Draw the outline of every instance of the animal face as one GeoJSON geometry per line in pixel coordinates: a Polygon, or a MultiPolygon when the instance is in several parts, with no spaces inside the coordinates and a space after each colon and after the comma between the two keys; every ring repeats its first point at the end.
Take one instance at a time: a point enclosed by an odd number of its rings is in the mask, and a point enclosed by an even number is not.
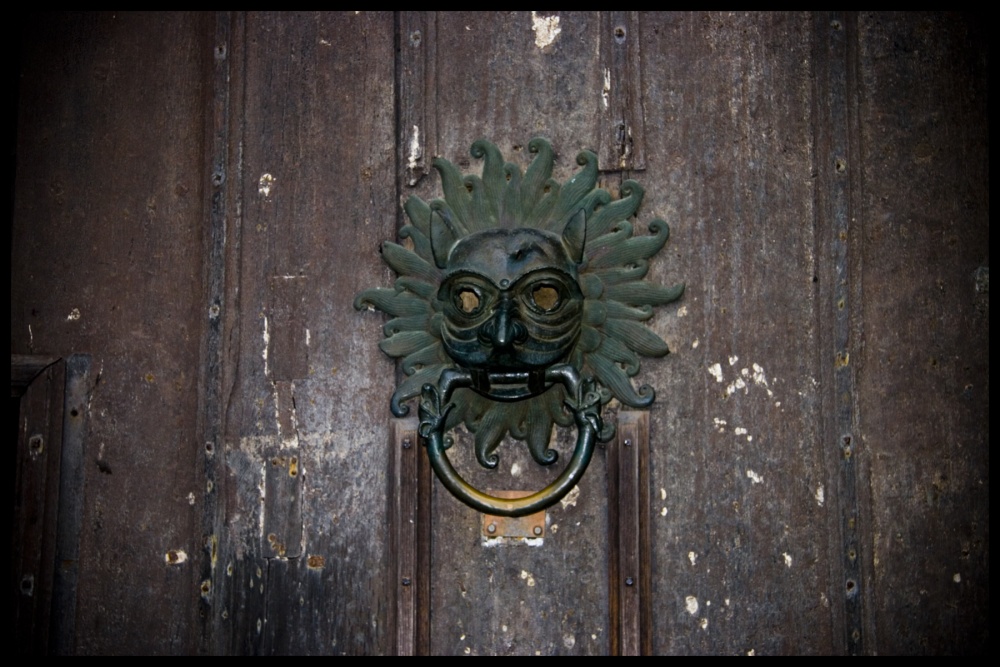
{"type": "Polygon", "coordinates": [[[542,370],[565,359],[575,344],[580,334],[583,300],[576,276],[576,263],[562,238],[550,232],[522,228],[509,230],[490,230],[472,234],[455,244],[448,256],[445,278],[438,292],[439,305],[444,316],[441,334],[446,353],[462,367],[490,372],[526,372],[542,370]]]}

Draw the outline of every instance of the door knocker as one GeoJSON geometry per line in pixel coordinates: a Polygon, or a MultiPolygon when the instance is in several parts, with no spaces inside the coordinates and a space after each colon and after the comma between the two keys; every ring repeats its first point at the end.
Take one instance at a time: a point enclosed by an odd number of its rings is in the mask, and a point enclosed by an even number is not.
{"type": "Polygon", "coordinates": [[[393,288],[366,289],[355,298],[355,308],[374,307],[390,315],[379,347],[387,354],[401,359],[405,376],[390,400],[391,411],[400,418],[410,411],[405,402],[419,396],[420,433],[437,476],[453,495],[481,512],[502,516],[524,516],[552,506],[574,487],[589,465],[596,443],[611,439],[615,426],[603,422],[600,409],[613,398],[630,407],[647,407],[654,401],[654,389],[644,384],[636,391],[630,379],[640,371],[639,356],[664,356],[669,352],[665,342],[642,323],[653,316],[653,307],[678,300],[685,286],[664,287],[643,281],[651,259],[667,242],[669,226],[659,218],[648,225],[651,234],[635,236],[629,219],[640,205],[644,190],[631,179],[621,185],[622,198],[613,202],[607,190],[597,188],[597,155],[583,150],[576,159],[582,170],[562,185],[551,178],[554,151],[546,140],[538,137],[528,144],[534,159],[523,174],[516,164],[505,162],[498,148],[483,139],[472,144],[471,155],[484,161],[482,176],[462,175],[453,163],[437,157],[432,166],[440,173],[444,198],[426,203],[413,195],[404,206],[409,221],[399,232],[412,248],[385,241],[381,256],[399,274],[393,288]],[[556,462],[557,452],[549,448],[553,424],[577,427],[575,452],[563,473],[545,489],[521,499],[491,497],[468,484],[456,471],[445,454],[452,441],[444,434],[461,423],[475,435],[476,460],[486,468],[495,468],[500,460],[495,451],[506,434],[525,442],[534,461],[544,466],[556,462]]]}

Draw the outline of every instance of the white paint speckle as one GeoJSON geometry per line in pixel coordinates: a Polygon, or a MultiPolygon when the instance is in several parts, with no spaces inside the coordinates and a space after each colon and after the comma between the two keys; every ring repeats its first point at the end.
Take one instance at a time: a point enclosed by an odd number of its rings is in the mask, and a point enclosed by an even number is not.
{"type": "Polygon", "coordinates": [[[330,41],[324,38],[320,38],[319,43],[324,46],[330,46],[332,45],[330,41]]]}
{"type": "Polygon", "coordinates": [[[751,649],[747,651],[746,655],[751,657],[755,656],[755,650],[753,649],[751,649]]]}
{"type": "Polygon", "coordinates": [[[471,654],[471,648],[467,646],[467,647],[464,648],[464,652],[466,655],[471,654]]]}
{"type": "Polygon", "coordinates": [[[579,486],[575,486],[564,498],[559,501],[563,509],[572,506],[576,506],[578,498],[580,494],[580,490],[579,486]]]}
{"type": "Polygon", "coordinates": [[[667,494],[665,488],[661,487],[660,490],[660,494],[661,500],[666,500],[667,494]]]}
{"type": "Polygon", "coordinates": [[[602,102],[605,110],[609,109],[609,99],[611,83],[611,72],[610,68],[605,68],[603,75],[602,102]]]}
{"type": "Polygon", "coordinates": [[[559,525],[554,523],[550,528],[550,531],[553,535],[556,534],[559,528],[559,525]]]}
{"type": "Polygon", "coordinates": [[[686,306],[682,306],[678,309],[677,313],[677,317],[684,317],[688,314],[688,310],[686,306]]]}
{"type": "Polygon", "coordinates": [[[534,587],[536,584],[535,580],[532,574],[525,570],[522,570],[520,574],[520,578],[525,581],[528,587],[534,587]]]}
{"type": "Polygon", "coordinates": [[[685,608],[688,613],[693,616],[697,614],[699,609],[699,604],[697,598],[694,596],[689,595],[685,597],[685,608]]]}
{"type": "Polygon", "coordinates": [[[666,517],[668,513],[668,511],[667,507],[662,507],[660,513],[661,516],[666,517]]]}
{"type": "Polygon", "coordinates": [[[169,565],[179,565],[185,562],[188,558],[186,551],[178,549],[174,550],[173,549],[166,552],[164,558],[165,562],[169,565]]]}
{"type": "Polygon", "coordinates": [[[688,558],[692,566],[696,566],[698,556],[696,552],[692,551],[688,551],[688,558]]]}
{"type": "Polygon", "coordinates": [[[521,471],[521,467],[518,462],[514,462],[511,467],[510,474],[516,477],[520,475],[521,471]]]}
{"type": "Polygon", "coordinates": [[[189,492],[188,496],[187,497],[188,504],[192,506],[195,504],[196,500],[195,495],[193,492],[189,492]]]}
{"type": "Polygon", "coordinates": [[[961,577],[960,573],[955,573],[952,578],[953,582],[956,583],[960,583],[961,581],[961,577]]]}
{"type": "Polygon", "coordinates": [[[730,604],[730,600],[729,598],[725,598],[724,601],[725,606],[729,606],[730,604]]]}
{"type": "Polygon", "coordinates": [[[697,349],[700,343],[701,342],[697,339],[695,339],[692,343],[691,347],[693,348],[691,349],[697,349]]]}
{"type": "Polygon", "coordinates": [[[732,355],[728,357],[729,366],[734,366],[739,359],[740,358],[736,355],[732,355]]]}
{"type": "Polygon", "coordinates": [[[418,168],[418,163],[422,157],[422,152],[420,144],[420,133],[418,125],[414,125],[412,129],[412,134],[410,142],[407,166],[411,173],[409,183],[411,186],[416,184],[416,178],[413,172],[418,168]]]}
{"type": "Polygon", "coordinates": [[[747,469],[746,474],[747,478],[751,479],[753,484],[758,484],[762,482],[763,478],[751,469],[747,469]]]}
{"type": "Polygon", "coordinates": [[[708,372],[715,378],[717,382],[721,383],[723,381],[722,376],[722,371],[720,363],[716,363],[708,367],[708,372]]]}
{"type": "Polygon", "coordinates": [[[746,435],[747,433],[747,429],[742,427],[737,427],[733,430],[736,435],[746,435]]]}
{"type": "Polygon", "coordinates": [[[276,180],[270,173],[263,173],[259,179],[258,190],[259,194],[266,199],[269,199],[276,180]]]}
{"type": "Polygon", "coordinates": [[[309,347],[311,338],[311,334],[309,329],[307,327],[305,330],[305,343],[307,347],[309,347]]]}
{"type": "Polygon", "coordinates": [[[560,19],[559,15],[549,16],[539,16],[537,12],[531,11],[532,25],[532,29],[535,33],[535,44],[539,49],[543,49],[551,45],[556,39],[561,32],[561,28],[559,27],[560,19]]]}
{"type": "Polygon", "coordinates": [[[576,642],[575,637],[572,633],[567,633],[563,635],[563,645],[568,649],[572,649],[575,645],[576,642]]]}
{"type": "Polygon", "coordinates": [[[269,376],[268,356],[269,340],[268,318],[264,315],[263,322],[263,353],[262,353],[264,365],[264,370],[265,378],[269,376]]]}
{"type": "Polygon", "coordinates": [[[78,321],[81,316],[80,310],[77,308],[73,308],[70,312],[66,317],[67,321],[78,321]]]}
{"type": "MultiPolygon", "coordinates": [[[[728,385],[725,391],[726,397],[730,396],[734,393],[740,389],[746,390],[747,385],[743,379],[738,377],[736,380],[728,385]]],[[[744,393],[749,393],[746,391],[744,391],[744,393]]]]}
{"type": "Polygon", "coordinates": [[[508,626],[506,625],[502,625],[501,628],[502,632],[507,632],[508,630],[508,626]]]}
{"type": "Polygon", "coordinates": [[[769,385],[763,369],[759,364],[752,364],[753,372],[753,380],[756,385],[764,387],[766,389],[769,396],[773,396],[773,393],[769,387],[769,385]]]}
{"type": "Polygon", "coordinates": [[[817,488],[814,493],[814,497],[816,502],[819,507],[823,507],[825,499],[824,488],[821,483],[817,488]]]}
{"type": "Polygon", "coordinates": [[[752,442],[753,438],[753,436],[751,435],[747,435],[746,438],[747,442],[752,442]]]}
{"type": "Polygon", "coordinates": [[[699,621],[699,627],[703,630],[707,630],[708,624],[708,619],[706,618],[701,618],[699,621]]]}
{"type": "Polygon", "coordinates": [[[784,562],[787,568],[791,568],[793,563],[792,556],[786,552],[783,552],[782,557],[783,555],[784,562]]]}

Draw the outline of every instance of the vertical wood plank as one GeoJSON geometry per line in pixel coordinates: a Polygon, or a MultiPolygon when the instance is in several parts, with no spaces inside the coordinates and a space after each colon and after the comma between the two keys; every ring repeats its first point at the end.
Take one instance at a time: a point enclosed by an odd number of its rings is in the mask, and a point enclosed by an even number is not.
{"type": "Polygon", "coordinates": [[[822,396],[823,441],[828,454],[831,485],[830,501],[837,507],[826,524],[831,536],[830,568],[833,597],[842,602],[832,607],[832,622],[842,640],[839,649],[848,654],[866,653],[866,601],[870,599],[871,575],[861,569],[871,556],[861,537],[867,528],[867,515],[861,511],[864,494],[864,457],[858,456],[855,372],[861,346],[858,337],[862,295],[858,254],[864,221],[858,209],[861,182],[853,165],[860,160],[857,125],[857,84],[854,58],[857,36],[854,16],[843,13],[817,13],[814,17],[815,121],[816,227],[816,256],[818,260],[818,294],[819,366],[823,386],[830,388],[822,396]]]}
{"type": "Polygon", "coordinates": [[[601,13],[599,37],[601,69],[603,78],[600,108],[599,147],[598,153],[600,169],[607,171],[624,170],[637,171],[645,169],[645,118],[641,77],[641,46],[639,13],[632,11],[605,11],[601,13]]]}
{"type": "Polygon", "coordinates": [[[856,364],[858,402],[862,407],[857,452],[871,472],[861,486],[871,486],[870,533],[864,536],[871,552],[875,638],[864,647],[872,653],[977,655],[990,653],[989,524],[989,309],[990,163],[988,94],[991,30],[974,14],[905,13],[862,13],[856,18],[861,137],[860,164],[848,165],[860,184],[861,256],[863,346],[856,364]]]}
{"type": "Polygon", "coordinates": [[[16,458],[15,492],[13,510],[13,543],[9,586],[15,598],[13,623],[16,653],[20,655],[46,655],[49,650],[49,635],[52,606],[54,568],[65,383],[65,361],[48,358],[44,370],[23,387],[18,422],[15,426],[18,435],[16,458]]]}
{"type": "Polygon", "coordinates": [[[611,588],[612,653],[618,655],[650,655],[652,650],[652,612],[651,589],[652,582],[649,522],[649,478],[648,474],[649,422],[648,412],[622,410],[618,414],[618,424],[613,459],[609,454],[609,525],[614,527],[609,534],[614,550],[609,571],[609,581],[611,588]]]}
{"type": "Polygon", "coordinates": [[[19,25],[19,106],[11,265],[11,348],[16,353],[90,354],[93,391],[83,407],[89,428],[76,482],[83,487],[76,597],[89,602],[75,609],[75,644],[69,618],[58,621],[67,634],[52,638],[59,652],[115,653],[186,653],[195,652],[202,543],[199,500],[204,483],[195,462],[201,449],[197,428],[200,349],[205,311],[202,301],[202,244],[205,216],[203,190],[206,86],[213,18],[209,13],[61,13],[26,17],[19,25]],[[170,551],[188,558],[168,561],[170,551]]]}

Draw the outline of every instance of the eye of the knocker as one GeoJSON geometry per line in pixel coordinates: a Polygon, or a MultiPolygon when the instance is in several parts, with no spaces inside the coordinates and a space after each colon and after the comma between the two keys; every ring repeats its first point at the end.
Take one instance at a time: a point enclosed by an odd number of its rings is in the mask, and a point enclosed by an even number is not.
{"type": "Polygon", "coordinates": [[[618,202],[597,185],[597,156],[585,150],[576,157],[582,169],[563,185],[551,178],[555,158],[547,140],[536,138],[528,145],[535,158],[523,174],[517,165],[506,163],[496,146],[482,139],[472,145],[471,155],[484,160],[482,176],[462,176],[454,164],[439,158],[433,164],[441,176],[444,198],[427,203],[414,196],[404,206],[409,221],[399,235],[411,241],[412,249],[386,241],[381,256],[399,275],[393,288],[368,289],[356,297],[355,308],[376,307],[394,317],[385,326],[381,350],[400,359],[406,377],[390,400],[395,416],[408,414],[407,400],[419,397],[420,432],[437,476],[456,497],[479,511],[502,516],[524,516],[554,505],[576,485],[588,466],[597,442],[611,439],[615,428],[601,419],[601,408],[613,398],[630,407],[649,407],[655,394],[647,384],[635,389],[630,378],[639,373],[639,356],[664,356],[668,346],[642,323],[652,317],[654,306],[673,302],[683,294],[683,285],[665,287],[644,282],[650,259],[665,245],[670,231],[663,220],[652,220],[648,234],[634,236],[630,219],[640,205],[644,190],[634,181],[623,182],[618,202]],[[498,465],[497,448],[506,435],[525,442],[535,462],[545,466],[555,462],[558,454],[548,447],[554,425],[577,428],[576,444],[570,462],[553,483],[536,493],[516,500],[490,496],[466,483],[449,461],[447,432],[461,423],[474,434],[477,460],[488,469],[498,465]]]}

